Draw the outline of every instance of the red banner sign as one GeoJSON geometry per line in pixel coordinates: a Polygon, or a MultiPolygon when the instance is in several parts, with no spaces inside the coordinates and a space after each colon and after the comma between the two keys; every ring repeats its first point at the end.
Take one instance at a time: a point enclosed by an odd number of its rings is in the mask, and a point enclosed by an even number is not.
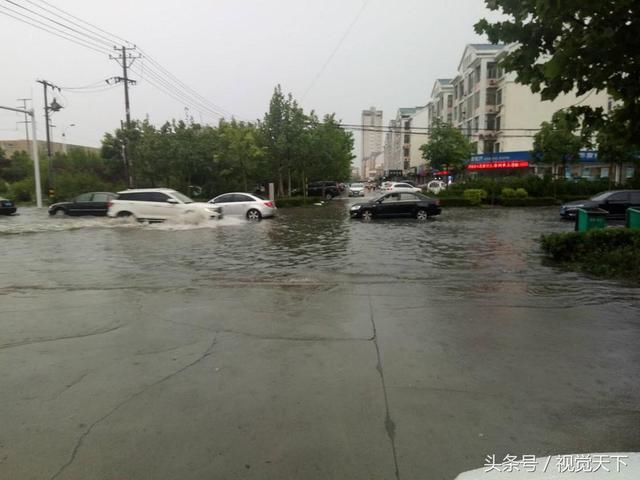
{"type": "Polygon", "coordinates": [[[529,161],[511,160],[513,161],[504,161],[482,162],[472,163],[467,166],[467,170],[475,170],[498,169],[525,168],[529,167],[529,161]]]}

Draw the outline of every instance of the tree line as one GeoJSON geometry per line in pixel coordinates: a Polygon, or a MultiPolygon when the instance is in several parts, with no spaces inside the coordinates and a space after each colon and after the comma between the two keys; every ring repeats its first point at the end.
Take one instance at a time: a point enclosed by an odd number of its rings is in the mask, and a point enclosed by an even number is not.
{"type": "MultiPolygon", "coordinates": [[[[148,120],[134,120],[130,125],[104,135],[99,153],[70,148],[68,154],[55,154],[53,158],[53,178],[49,180],[46,157],[42,162],[41,169],[44,186],[51,184],[55,199],[69,198],[84,191],[97,190],[117,191],[126,187],[129,173],[138,187],[171,187],[195,196],[210,197],[229,191],[252,191],[271,182],[275,183],[277,196],[289,196],[295,192],[304,193],[308,182],[318,180],[346,181],[350,178],[354,143],[353,134],[343,129],[333,113],[320,118],[313,110],[307,114],[292,96],[283,94],[281,87],[277,85],[263,119],[255,121],[221,120],[216,126],[204,125],[191,121],[175,120],[156,126],[148,120]],[[125,155],[128,156],[131,171],[126,173],[125,155]]],[[[18,152],[8,159],[0,151],[0,193],[10,194],[22,201],[32,200],[33,186],[33,168],[27,152],[18,152]]]]}

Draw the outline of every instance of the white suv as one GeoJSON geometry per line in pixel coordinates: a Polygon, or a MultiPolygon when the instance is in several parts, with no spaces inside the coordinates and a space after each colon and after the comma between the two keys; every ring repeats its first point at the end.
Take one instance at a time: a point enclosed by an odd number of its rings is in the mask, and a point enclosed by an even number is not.
{"type": "Polygon", "coordinates": [[[183,218],[188,214],[199,214],[211,218],[222,218],[222,207],[202,202],[195,202],[185,195],[175,190],[164,188],[151,188],[149,189],[134,189],[118,192],[118,196],[110,202],[107,214],[110,217],[133,217],[139,220],[162,221],[183,218]]]}

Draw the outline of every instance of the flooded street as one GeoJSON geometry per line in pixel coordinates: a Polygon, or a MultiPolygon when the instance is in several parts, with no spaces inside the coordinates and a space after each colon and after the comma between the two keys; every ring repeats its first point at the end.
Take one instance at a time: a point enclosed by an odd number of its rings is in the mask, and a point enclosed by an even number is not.
{"type": "Polygon", "coordinates": [[[0,218],[0,478],[13,479],[376,479],[452,479],[462,471],[483,467],[486,455],[542,455],[640,450],[640,289],[561,270],[544,262],[536,241],[544,233],[573,230],[572,224],[559,221],[556,208],[520,209],[445,209],[441,217],[421,223],[411,219],[364,222],[348,219],[349,200],[336,200],[324,207],[281,209],[275,219],[254,223],[228,217],[203,224],[138,224],[101,218],[49,218],[45,209],[22,208],[20,216],[0,218]]]}

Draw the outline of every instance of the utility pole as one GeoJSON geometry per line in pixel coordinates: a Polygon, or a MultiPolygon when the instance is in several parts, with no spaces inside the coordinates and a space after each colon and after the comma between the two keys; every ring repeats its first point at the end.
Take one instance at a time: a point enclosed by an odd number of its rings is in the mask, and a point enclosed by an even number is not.
{"type": "Polygon", "coordinates": [[[56,102],[55,97],[50,106],[48,103],[48,87],[52,88],[52,90],[58,89],[60,92],[60,88],[53,84],[45,80],[37,80],[37,83],[43,84],[44,94],[44,101],[45,123],[48,164],[48,175],[47,188],[49,196],[53,196],[54,180],[53,160],[52,157],[50,131],[50,111],[56,112],[63,108],[56,102]]]}
{"type": "Polygon", "coordinates": [[[41,185],[37,139],[36,128],[36,119],[34,109],[26,110],[8,107],[0,106],[1,109],[22,113],[31,116],[32,120],[31,122],[32,126],[32,158],[34,165],[34,175],[37,207],[42,208],[42,198],[41,185]]]}
{"type": "Polygon", "coordinates": [[[27,143],[29,143],[29,130],[28,125],[29,123],[28,118],[29,116],[27,110],[27,101],[29,101],[32,99],[24,98],[19,98],[21,99],[17,99],[17,101],[21,101],[23,103],[22,108],[23,111],[24,109],[24,122],[19,122],[25,124],[25,134],[27,143]]]}
{"type": "Polygon", "coordinates": [[[132,161],[128,154],[128,135],[131,125],[129,91],[129,85],[135,85],[136,81],[128,78],[128,70],[133,64],[135,60],[141,57],[140,55],[135,56],[127,52],[129,50],[135,50],[135,47],[128,47],[123,46],[114,48],[115,51],[121,50],[117,56],[110,56],[110,59],[116,60],[121,66],[123,70],[122,77],[114,77],[107,81],[111,80],[117,83],[124,83],[125,105],[126,131],[125,138],[125,143],[123,152],[125,165],[125,173],[127,177],[129,188],[133,188],[134,184],[133,171],[133,166],[132,161]]]}

